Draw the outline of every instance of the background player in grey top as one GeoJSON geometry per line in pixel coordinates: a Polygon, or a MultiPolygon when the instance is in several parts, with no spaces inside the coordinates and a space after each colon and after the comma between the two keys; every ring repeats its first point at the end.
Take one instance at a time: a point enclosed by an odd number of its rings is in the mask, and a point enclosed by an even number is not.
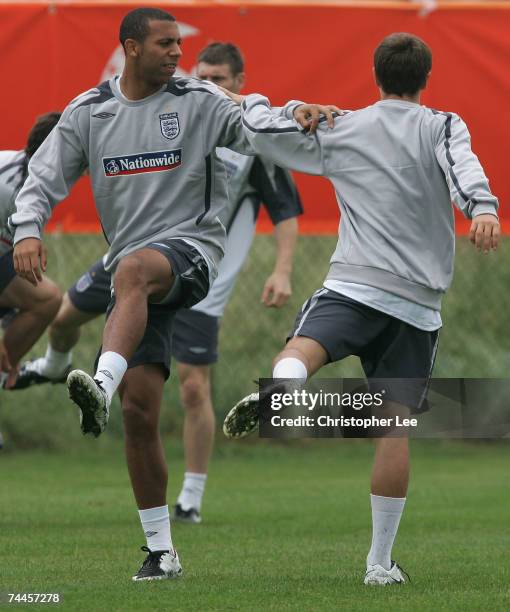
{"type": "MultiPolygon", "coordinates": [[[[188,522],[201,522],[200,511],[214,435],[215,424],[210,385],[210,366],[217,361],[219,322],[252,243],[260,204],[264,203],[275,226],[277,253],[274,269],[264,285],[261,301],[268,307],[284,305],[291,293],[290,273],[298,229],[296,217],[302,212],[301,202],[289,172],[257,157],[245,156],[225,148],[215,151],[224,162],[228,172],[229,204],[223,217],[227,232],[225,256],[219,266],[218,275],[206,298],[191,309],[182,309],[173,320],[172,355],[176,360],[182,401],[185,412],[184,439],[186,470],[182,489],[174,511],[176,519],[188,522]]],[[[49,330],[49,341],[45,357],[24,363],[14,387],[21,389],[33,384],[64,381],[71,364],[71,349],[79,340],[80,326],[106,311],[110,298],[110,274],[105,271],[103,261],[99,259],[65,294],[58,315],[49,330]]],[[[239,49],[230,43],[212,43],[199,54],[197,76],[239,93],[244,84],[244,62],[239,49]]]]}
{"type": "MultiPolygon", "coordinates": [[[[242,102],[244,126],[256,151],[301,171],[328,176],[334,185],[341,212],[340,235],[325,284],[304,304],[286,348],[275,358],[273,378],[305,380],[325,364],[354,354],[360,357],[367,379],[421,379],[422,385],[392,383],[388,389],[388,409],[407,414],[425,410],[424,397],[436,354],[441,299],[450,283],[453,271],[454,235],[452,200],[471,222],[471,239],[477,248],[486,252],[497,247],[499,234],[496,198],[491,194],[483,169],[471,150],[469,133],[463,121],[455,114],[435,111],[420,105],[420,93],[425,87],[432,65],[431,51],[420,38],[407,34],[395,34],[384,39],[374,53],[375,75],[381,98],[375,105],[336,118],[331,129],[320,126],[315,136],[307,136],[289,122],[275,117],[263,96],[249,96],[242,102]]],[[[372,480],[373,539],[367,562],[365,584],[391,584],[406,581],[400,569],[391,559],[391,552],[405,501],[409,473],[408,438],[384,437],[377,440],[372,480]]],[[[255,427],[258,420],[259,393],[243,399],[228,415],[223,429],[229,437],[243,435],[255,427]]]]}
{"type": "MultiPolygon", "coordinates": [[[[277,254],[274,270],[267,280],[262,293],[262,301],[267,306],[279,307],[285,304],[291,293],[290,277],[293,254],[298,232],[297,217],[302,211],[300,199],[289,172],[259,157],[248,157],[229,149],[219,148],[216,153],[224,161],[229,177],[229,206],[223,216],[227,230],[227,240],[225,256],[219,267],[218,276],[205,299],[189,310],[181,310],[175,319],[180,323],[175,328],[173,339],[173,355],[178,362],[177,369],[179,377],[182,402],[185,408],[184,443],[186,455],[186,471],[183,485],[174,510],[175,518],[198,523],[210,456],[213,443],[215,422],[210,387],[210,367],[217,359],[218,326],[238,275],[246,259],[254,236],[256,220],[261,202],[265,204],[275,227],[277,254]]],[[[244,61],[238,48],[228,43],[212,43],[198,55],[197,76],[215,83],[238,94],[245,83],[244,61]]]]}
{"type": "Polygon", "coordinates": [[[94,379],[80,371],[72,371],[68,379],[69,395],[80,407],[82,432],[99,435],[107,424],[110,399],[119,385],[125,427],[127,463],[147,542],[147,558],[133,580],[148,580],[181,575],[180,563],[172,545],[166,498],[167,470],[158,428],[159,413],[164,382],[169,373],[171,321],[177,308],[191,306],[205,296],[223,253],[226,232],[219,216],[227,202],[227,185],[224,165],[215,154],[216,146],[227,146],[243,152],[250,152],[241,128],[240,110],[212,84],[173,77],[181,55],[179,29],[172,15],[156,9],[136,9],[127,14],[120,27],[120,39],[127,56],[123,74],[77,97],[65,110],[61,121],[29,166],[29,179],[17,198],[18,212],[9,220],[16,229],[15,264],[18,273],[35,284],[40,280],[41,230],[55,204],[64,197],[85,166],[89,168],[96,205],[110,247],[106,267],[114,272],[114,292],[103,337],[103,344],[94,379]]]}
{"type": "Polygon", "coordinates": [[[7,219],[15,210],[15,196],[27,177],[27,168],[29,160],[41,145],[60,118],[60,113],[53,112],[39,116],[28,134],[26,147],[22,150],[0,151],[0,318],[9,315],[4,335],[4,342],[11,366],[10,377],[1,367],[0,372],[0,388],[4,382],[7,389],[14,383],[19,361],[32,347],[50,323],[58,310],[61,300],[61,293],[57,286],[45,276],[37,286],[33,286],[17,276],[14,271],[12,237],[7,225],[7,219]]]}

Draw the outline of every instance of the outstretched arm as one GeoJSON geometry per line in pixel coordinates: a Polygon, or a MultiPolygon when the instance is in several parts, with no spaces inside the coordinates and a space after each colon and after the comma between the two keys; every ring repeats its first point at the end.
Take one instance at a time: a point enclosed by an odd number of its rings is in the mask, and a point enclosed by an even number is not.
{"type": "Polygon", "coordinates": [[[245,133],[256,152],[279,166],[315,175],[323,175],[323,165],[321,145],[317,134],[310,136],[306,135],[295,122],[284,118],[273,112],[268,99],[262,96],[255,94],[246,97],[241,106],[245,133]]]}

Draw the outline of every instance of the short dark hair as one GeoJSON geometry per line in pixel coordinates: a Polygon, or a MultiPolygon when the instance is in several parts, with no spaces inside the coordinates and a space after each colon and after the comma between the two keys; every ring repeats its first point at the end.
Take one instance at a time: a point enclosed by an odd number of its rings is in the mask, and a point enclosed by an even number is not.
{"type": "Polygon", "coordinates": [[[49,112],[38,117],[35,123],[29,133],[25,150],[28,158],[31,158],[58,122],[61,116],[61,112],[49,112]]]}
{"type": "Polygon", "coordinates": [[[230,66],[233,76],[236,76],[244,71],[244,58],[239,48],[235,45],[231,43],[214,42],[210,44],[201,51],[198,56],[198,62],[203,62],[212,65],[228,64],[230,66]]]}
{"type": "Polygon", "coordinates": [[[432,54],[430,49],[423,40],[414,35],[406,33],[393,33],[385,38],[374,51],[374,64],[376,79],[378,84],[386,94],[393,94],[401,96],[405,94],[412,95],[425,88],[428,75],[432,67],[432,54]]]}
{"type": "Polygon", "coordinates": [[[177,21],[170,13],[156,8],[145,7],[135,9],[126,14],[122,21],[120,26],[119,37],[120,42],[123,47],[127,39],[133,39],[139,42],[143,42],[149,32],[149,20],[170,21],[177,21]]]}

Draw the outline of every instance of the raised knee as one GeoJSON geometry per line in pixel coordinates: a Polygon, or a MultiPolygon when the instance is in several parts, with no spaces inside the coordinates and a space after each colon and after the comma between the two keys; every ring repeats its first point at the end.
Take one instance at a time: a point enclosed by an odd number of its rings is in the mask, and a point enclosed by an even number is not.
{"type": "Polygon", "coordinates": [[[134,254],[121,259],[116,270],[114,278],[114,285],[117,292],[127,287],[134,288],[144,288],[147,283],[145,269],[140,258],[136,257],[134,254]]]}
{"type": "Polygon", "coordinates": [[[39,312],[49,320],[54,319],[58,312],[62,301],[62,293],[56,284],[46,278],[44,284],[39,286],[40,291],[34,292],[33,310],[39,312]]]}

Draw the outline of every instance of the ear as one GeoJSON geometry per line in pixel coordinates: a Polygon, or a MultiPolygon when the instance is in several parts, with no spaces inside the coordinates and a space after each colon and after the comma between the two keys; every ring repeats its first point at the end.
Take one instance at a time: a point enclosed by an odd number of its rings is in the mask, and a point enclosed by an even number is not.
{"type": "Polygon", "coordinates": [[[132,39],[126,39],[124,46],[126,57],[138,57],[140,49],[140,45],[139,44],[136,40],[132,39]]]}
{"type": "Polygon", "coordinates": [[[243,89],[245,87],[246,81],[246,75],[243,71],[236,76],[237,84],[238,82],[239,91],[243,89]]]}

